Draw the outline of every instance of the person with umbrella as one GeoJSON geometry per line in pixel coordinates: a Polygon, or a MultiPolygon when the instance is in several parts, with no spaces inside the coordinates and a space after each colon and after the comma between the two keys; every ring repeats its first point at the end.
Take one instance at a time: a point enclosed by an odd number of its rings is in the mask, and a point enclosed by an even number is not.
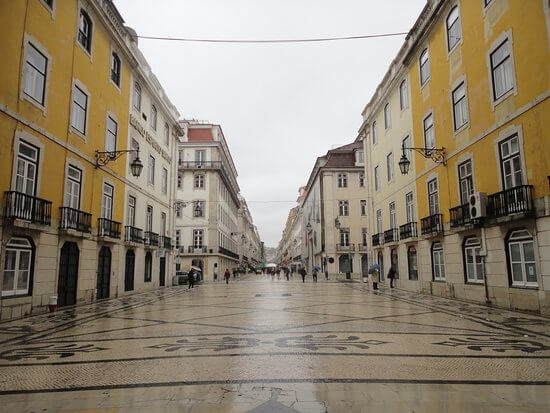
{"type": "Polygon", "coordinates": [[[313,282],[317,282],[318,271],[321,269],[319,266],[315,265],[312,270],[313,282]]]}
{"type": "Polygon", "coordinates": [[[379,272],[380,270],[380,265],[376,264],[374,264],[368,269],[368,274],[371,274],[372,281],[374,290],[378,290],[378,284],[380,280],[379,272]]]}
{"type": "Polygon", "coordinates": [[[188,289],[194,288],[195,282],[195,271],[192,267],[188,273],[188,289]]]}

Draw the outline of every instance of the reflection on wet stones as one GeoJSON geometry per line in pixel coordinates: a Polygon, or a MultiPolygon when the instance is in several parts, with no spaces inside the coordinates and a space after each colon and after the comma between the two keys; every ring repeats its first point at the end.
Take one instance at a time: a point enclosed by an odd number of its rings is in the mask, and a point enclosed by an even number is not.
{"type": "Polygon", "coordinates": [[[15,361],[25,359],[45,360],[53,356],[58,356],[62,358],[71,357],[78,353],[89,353],[107,350],[109,348],[98,347],[93,344],[78,345],[73,343],[64,345],[54,344],[19,348],[5,351],[0,354],[0,359],[2,360],[15,361]]]}
{"type": "Polygon", "coordinates": [[[304,335],[306,336],[281,338],[275,340],[275,345],[279,347],[302,348],[317,351],[315,350],[326,349],[347,350],[349,346],[361,349],[369,349],[371,346],[385,344],[388,342],[371,339],[360,341],[360,337],[355,336],[339,337],[336,335],[330,335],[323,337],[319,337],[311,335],[304,335]]]}
{"type": "Polygon", "coordinates": [[[171,352],[183,349],[190,352],[202,350],[209,350],[217,352],[222,351],[238,349],[255,347],[260,344],[261,340],[252,338],[237,338],[233,337],[211,338],[202,337],[195,340],[182,339],[177,340],[173,343],[165,343],[145,347],[147,348],[162,349],[167,352],[171,352]]]}

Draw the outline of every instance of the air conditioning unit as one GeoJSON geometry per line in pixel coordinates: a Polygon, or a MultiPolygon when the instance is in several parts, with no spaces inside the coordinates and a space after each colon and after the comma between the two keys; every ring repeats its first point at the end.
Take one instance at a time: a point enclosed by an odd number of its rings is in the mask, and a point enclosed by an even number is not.
{"type": "Polygon", "coordinates": [[[487,194],[483,192],[476,192],[469,196],[469,207],[470,219],[478,219],[486,216],[487,194]]]}

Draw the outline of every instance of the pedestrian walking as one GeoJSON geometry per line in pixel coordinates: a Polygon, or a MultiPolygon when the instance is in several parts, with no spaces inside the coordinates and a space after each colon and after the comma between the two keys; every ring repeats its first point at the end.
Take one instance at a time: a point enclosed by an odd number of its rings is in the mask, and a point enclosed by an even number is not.
{"type": "Polygon", "coordinates": [[[217,282],[218,276],[218,270],[216,266],[214,269],[213,275],[214,281],[215,282],[217,282]]]}
{"type": "Polygon", "coordinates": [[[277,279],[280,280],[280,274],[281,270],[279,267],[276,272],[277,274],[277,279]]]}
{"type": "Polygon", "coordinates": [[[230,276],[231,276],[230,272],[228,268],[227,267],[224,273],[224,277],[227,285],[229,282],[230,276]]]}
{"type": "Polygon", "coordinates": [[[289,277],[290,271],[288,268],[285,268],[285,276],[287,281],[291,280],[290,279],[289,277]]]}
{"type": "Polygon", "coordinates": [[[193,269],[191,269],[188,274],[188,289],[194,288],[195,282],[195,273],[193,269]]]}
{"type": "Polygon", "coordinates": [[[378,290],[378,284],[380,280],[379,272],[378,270],[374,270],[371,274],[373,287],[374,290],[378,290]]]}
{"type": "Polygon", "coordinates": [[[312,271],[313,281],[313,282],[317,282],[318,271],[316,267],[314,267],[312,271]]]}
{"type": "Polygon", "coordinates": [[[304,267],[302,267],[299,271],[300,274],[302,278],[303,283],[305,283],[305,278],[307,273],[304,267]]]}
{"type": "Polygon", "coordinates": [[[394,281],[396,274],[395,266],[393,265],[391,265],[387,275],[388,279],[390,279],[390,288],[394,288],[394,281]]]}

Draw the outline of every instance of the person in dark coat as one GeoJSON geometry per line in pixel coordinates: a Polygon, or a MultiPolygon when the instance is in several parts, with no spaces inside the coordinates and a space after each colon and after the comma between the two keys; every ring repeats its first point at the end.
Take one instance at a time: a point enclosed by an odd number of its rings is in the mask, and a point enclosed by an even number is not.
{"type": "Polygon", "coordinates": [[[227,285],[229,282],[230,276],[231,276],[230,272],[228,268],[227,267],[224,273],[224,277],[227,285]]]}
{"type": "Polygon", "coordinates": [[[387,278],[390,279],[390,288],[394,288],[394,281],[396,273],[396,271],[394,265],[391,265],[387,275],[387,278]]]}
{"type": "Polygon", "coordinates": [[[318,271],[315,267],[312,271],[313,279],[314,282],[317,282],[318,271]]]}
{"type": "Polygon", "coordinates": [[[305,282],[305,278],[307,273],[304,267],[302,267],[299,271],[299,272],[302,277],[302,280],[304,284],[305,282]]]}
{"type": "Polygon", "coordinates": [[[284,273],[285,271],[286,280],[288,281],[291,279],[289,278],[290,270],[287,268],[285,268],[284,273]]]}
{"type": "Polygon", "coordinates": [[[195,271],[192,269],[191,269],[188,274],[188,289],[194,288],[195,282],[195,271]]]}

